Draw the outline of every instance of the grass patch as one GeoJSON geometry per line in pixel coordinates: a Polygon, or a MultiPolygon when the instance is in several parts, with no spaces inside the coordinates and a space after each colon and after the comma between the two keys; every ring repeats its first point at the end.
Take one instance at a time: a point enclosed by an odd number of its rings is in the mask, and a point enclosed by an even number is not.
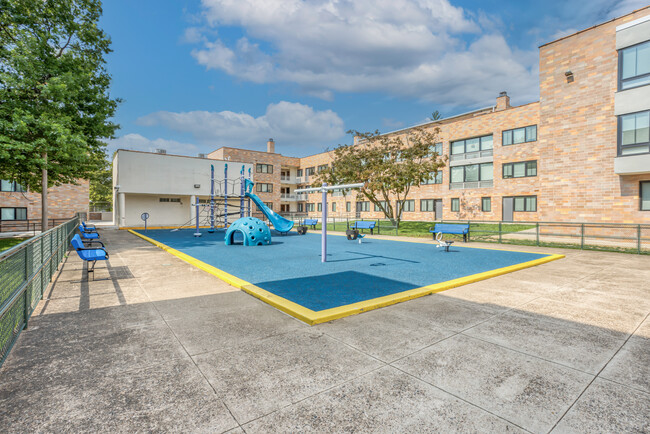
{"type": "MultiPolygon", "coordinates": [[[[406,221],[402,221],[397,231],[390,221],[380,221],[374,232],[375,234],[388,235],[395,235],[422,238],[433,237],[429,230],[437,222],[406,221]]],[[[487,238],[494,237],[498,239],[499,223],[470,223],[470,239],[475,240],[483,240],[487,238]]],[[[518,232],[530,229],[534,229],[536,225],[511,223],[513,224],[501,224],[501,230],[502,234],[518,232]]],[[[328,223],[327,227],[328,231],[345,231],[348,224],[344,221],[334,223],[328,223]]],[[[455,240],[462,240],[462,235],[445,234],[444,239],[455,240]]],[[[315,226],[317,231],[321,231],[321,223],[315,226]]],[[[369,233],[369,230],[361,230],[362,233],[369,233]]],[[[351,219],[350,226],[354,223],[351,219]]]]}
{"type": "Polygon", "coordinates": [[[11,237],[13,238],[0,238],[0,252],[7,250],[17,245],[26,240],[27,240],[32,237],[23,237],[15,238],[11,237]]]}

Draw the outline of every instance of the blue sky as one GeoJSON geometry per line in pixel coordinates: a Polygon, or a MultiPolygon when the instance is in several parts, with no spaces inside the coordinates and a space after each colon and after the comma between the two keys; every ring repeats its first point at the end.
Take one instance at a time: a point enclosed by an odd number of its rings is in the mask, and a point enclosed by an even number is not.
{"type": "Polygon", "coordinates": [[[565,1],[389,0],[105,0],[102,26],[112,39],[114,52],[108,56],[108,69],[113,77],[112,95],[123,99],[115,119],[121,126],[117,138],[109,143],[109,150],[123,148],[149,151],[163,147],[170,153],[194,155],[226,146],[263,150],[268,137],[276,139],[276,152],[292,156],[306,156],[352,141],[346,130],[385,132],[423,122],[435,109],[447,116],[494,104],[498,92],[507,90],[515,106],[538,100],[538,45],[645,6],[646,0],[593,0],[578,3],[565,1]]]}

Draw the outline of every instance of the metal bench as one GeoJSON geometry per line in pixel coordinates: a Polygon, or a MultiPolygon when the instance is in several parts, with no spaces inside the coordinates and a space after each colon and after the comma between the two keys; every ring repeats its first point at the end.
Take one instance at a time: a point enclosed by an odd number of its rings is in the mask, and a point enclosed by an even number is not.
{"type": "Polygon", "coordinates": [[[88,279],[92,272],[94,281],[94,269],[95,265],[98,260],[108,260],[109,255],[105,248],[104,244],[100,241],[90,241],[87,243],[97,243],[101,244],[101,247],[93,248],[95,247],[86,247],[86,246],[79,235],[75,234],[71,241],[71,245],[77,252],[79,256],[87,265],[88,279]]]}
{"type": "Polygon", "coordinates": [[[316,225],[318,224],[318,220],[316,219],[306,219],[303,221],[303,225],[310,226],[312,226],[312,229],[316,230],[316,225]]]}
{"type": "Polygon", "coordinates": [[[88,231],[84,229],[83,225],[80,224],[78,227],[81,237],[85,240],[96,240],[100,238],[100,236],[98,232],[94,231],[88,231]]]}
{"type": "Polygon", "coordinates": [[[352,229],[358,229],[356,230],[363,229],[370,229],[371,235],[373,234],[373,231],[376,225],[376,221],[357,221],[352,225],[352,229]]]}
{"type": "Polygon", "coordinates": [[[436,233],[451,234],[456,234],[463,235],[463,241],[467,243],[467,238],[469,234],[469,224],[452,224],[436,223],[433,228],[429,228],[429,232],[433,234],[433,239],[436,240],[436,233]]]}

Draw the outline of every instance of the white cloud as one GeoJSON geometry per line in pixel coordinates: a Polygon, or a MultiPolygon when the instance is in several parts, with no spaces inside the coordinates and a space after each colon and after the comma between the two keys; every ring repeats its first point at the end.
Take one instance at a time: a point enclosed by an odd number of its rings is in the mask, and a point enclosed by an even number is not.
{"type": "Polygon", "coordinates": [[[187,155],[196,155],[199,153],[206,153],[212,151],[213,149],[198,146],[193,144],[164,139],[160,138],[152,140],[145,137],[139,134],[130,133],[107,142],[107,147],[108,155],[112,155],[113,152],[118,149],[124,149],[150,152],[154,152],[158,149],[165,149],[168,154],[187,155]]]}
{"type": "Polygon", "coordinates": [[[176,132],[188,133],[200,143],[213,149],[223,146],[251,146],[252,148],[263,149],[268,138],[274,138],[278,145],[289,146],[296,149],[328,143],[344,136],[344,124],[341,118],[331,110],[318,111],[304,104],[282,101],[268,106],[264,115],[256,117],[246,113],[237,113],[230,111],[213,112],[205,111],[176,112],[162,111],[152,113],[138,119],[139,124],[145,126],[161,126],[176,132]]]}
{"type": "Polygon", "coordinates": [[[383,92],[402,97],[420,98],[440,104],[470,106],[491,103],[499,91],[507,90],[517,98],[535,98],[537,94],[536,52],[524,53],[513,51],[499,32],[494,20],[482,14],[475,21],[461,8],[452,6],[448,0],[238,0],[202,0],[207,26],[213,30],[225,26],[241,26],[247,34],[232,44],[215,37],[191,51],[197,62],[209,69],[221,70],[240,79],[257,83],[288,82],[298,84],[306,94],[326,99],[332,99],[332,92],[383,92]],[[259,49],[262,43],[271,49],[259,49]]]}

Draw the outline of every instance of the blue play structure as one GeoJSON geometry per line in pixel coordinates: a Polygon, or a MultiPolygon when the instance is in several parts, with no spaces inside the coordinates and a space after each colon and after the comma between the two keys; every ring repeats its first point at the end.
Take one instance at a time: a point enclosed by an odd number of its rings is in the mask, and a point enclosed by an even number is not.
{"type": "Polygon", "coordinates": [[[233,222],[227,230],[225,236],[225,244],[230,245],[234,244],[235,233],[239,232],[243,237],[243,245],[248,246],[267,245],[271,244],[271,232],[268,226],[261,220],[253,217],[244,217],[233,222]]]}
{"type": "Polygon", "coordinates": [[[294,222],[279,215],[265,205],[263,201],[259,197],[252,193],[252,191],[254,184],[250,179],[245,179],[245,183],[246,189],[245,196],[250,198],[260,210],[269,220],[272,223],[275,230],[281,233],[287,233],[293,228],[294,222]]]}

